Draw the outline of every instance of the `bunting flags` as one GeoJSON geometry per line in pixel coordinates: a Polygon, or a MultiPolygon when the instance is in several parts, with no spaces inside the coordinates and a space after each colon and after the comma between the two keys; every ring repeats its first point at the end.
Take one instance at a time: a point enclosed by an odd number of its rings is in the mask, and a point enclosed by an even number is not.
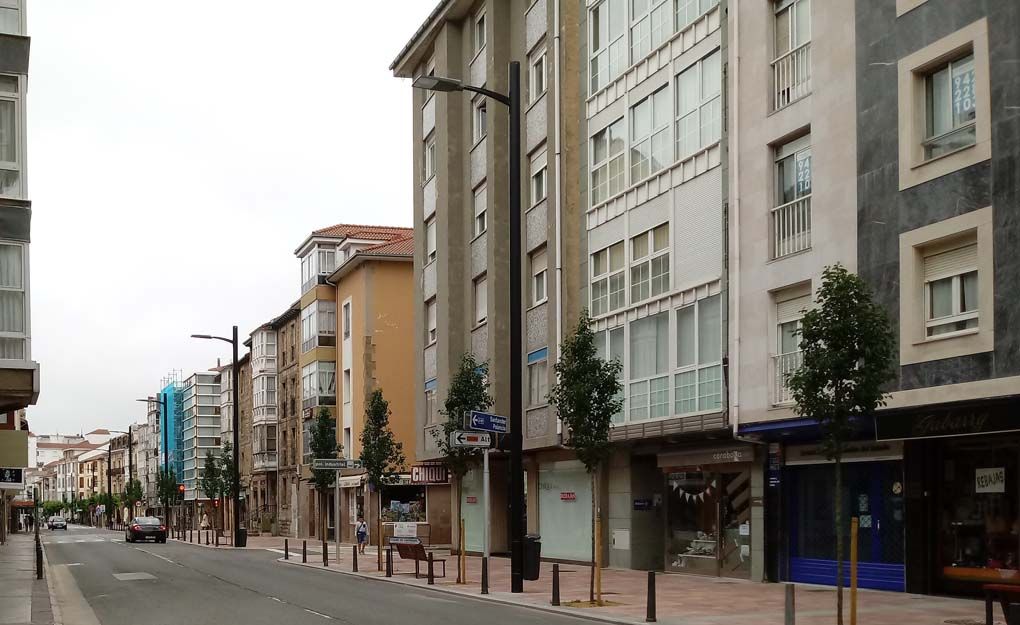
{"type": "Polygon", "coordinates": [[[672,490],[677,493],[679,497],[682,497],[685,502],[689,501],[693,499],[699,502],[703,502],[706,497],[711,497],[713,489],[718,485],[715,479],[700,492],[693,492],[687,491],[680,487],[680,480],[670,480],[669,484],[672,490]]]}

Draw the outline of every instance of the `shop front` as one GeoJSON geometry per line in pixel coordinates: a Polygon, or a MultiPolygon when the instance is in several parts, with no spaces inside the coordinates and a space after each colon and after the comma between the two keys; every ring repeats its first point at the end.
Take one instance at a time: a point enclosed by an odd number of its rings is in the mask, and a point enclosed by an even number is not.
{"type": "Polygon", "coordinates": [[[760,469],[756,470],[754,446],[737,443],[718,447],[664,452],[658,455],[658,465],[666,480],[666,512],[665,571],[750,579],[753,556],[752,541],[752,508],[761,506],[760,487],[760,469]]]}
{"type": "Polygon", "coordinates": [[[575,459],[540,463],[538,473],[538,503],[539,533],[542,538],[542,558],[574,561],[591,561],[592,489],[591,477],[581,462],[575,459]]]}

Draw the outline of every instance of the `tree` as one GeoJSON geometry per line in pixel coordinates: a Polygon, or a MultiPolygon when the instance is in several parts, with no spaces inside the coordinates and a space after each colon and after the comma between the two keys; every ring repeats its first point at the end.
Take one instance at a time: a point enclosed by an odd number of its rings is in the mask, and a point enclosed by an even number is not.
{"type": "Polygon", "coordinates": [[[144,495],[141,483],[138,479],[130,479],[125,487],[124,498],[125,505],[127,505],[131,510],[133,515],[135,504],[143,499],[144,495]]]}
{"type": "Polygon", "coordinates": [[[157,489],[159,498],[163,503],[167,525],[171,523],[170,514],[171,506],[179,497],[178,484],[176,476],[173,469],[168,468],[167,470],[161,470],[157,479],[157,489]]]}
{"type": "MultiPolygon", "coordinates": [[[[220,483],[219,497],[223,498],[230,496],[232,501],[240,492],[240,475],[235,467],[234,460],[234,452],[230,441],[225,441],[222,446],[221,452],[219,456],[219,464],[218,468],[220,483]]],[[[220,523],[220,529],[224,527],[225,506],[222,501],[219,507],[220,523]]],[[[236,515],[240,514],[240,510],[232,510],[232,514],[236,515]]]]}
{"type": "Polygon", "coordinates": [[[221,455],[214,455],[211,449],[207,449],[205,459],[204,466],[199,481],[199,487],[203,492],[207,498],[215,500],[221,497],[226,489],[226,485],[221,472],[221,455]]]}
{"type": "MultiPolygon", "coordinates": [[[[458,505],[458,534],[463,524],[463,517],[461,512],[463,477],[480,456],[481,452],[476,448],[450,446],[450,433],[462,429],[463,423],[463,416],[467,411],[476,410],[483,411],[491,407],[493,401],[488,392],[488,363],[479,363],[471,353],[465,353],[462,357],[458,370],[451,381],[442,413],[446,418],[441,428],[435,428],[432,432],[434,440],[443,458],[444,464],[455,480],[458,505]]],[[[463,549],[458,549],[458,582],[461,582],[461,572],[464,568],[464,557],[463,549]]]]}
{"type": "Polygon", "coordinates": [[[399,474],[404,470],[405,458],[402,449],[402,444],[396,440],[389,426],[390,409],[381,389],[375,389],[368,398],[365,413],[365,422],[360,436],[361,448],[360,458],[370,487],[376,494],[378,505],[377,527],[378,557],[381,564],[382,544],[382,494],[385,487],[399,481],[399,474]]]}
{"type": "Polygon", "coordinates": [[[592,490],[592,511],[590,601],[595,602],[595,553],[596,547],[595,520],[597,515],[598,471],[611,452],[609,433],[612,417],[622,409],[620,374],[623,366],[618,360],[607,361],[599,357],[588,311],[583,309],[574,331],[565,338],[560,348],[560,358],[554,366],[558,381],[551,390],[548,398],[569,436],[567,446],[572,448],[591,478],[592,490]]]}
{"type": "MultiPolygon", "coordinates": [[[[337,453],[335,422],[327,407],[321,407],[315,422],[311,429],[310,450],[313,458],[335,458],[337,453]]],[[[326,537],[324,503],[327,491],[335,478],[335,470],[313,469],[311,482],[319,495],[320,525],[323,529],[322,536],[326,537]]]]}
{"type": "Polygon", "coordinates": [[[795,411],[802,417],[817,420],[822,432],[822,446],[828,458],[834,461],[835,482],[834,499],[834,518],[836,537],[837,624],[842,625],[843,550],[844,532],[842,513],[842,458],[846,443],[853,435],[856,423],[884,405],[887,395],[881,388],[891,378],[894,354],[894,339],[886,313],[872,298],[869,288],[860,277],[847,271],[841,264],[825,267],[816,298],[816,306],[805,313],[801,321],[800,344],[803,359],[801,367],[788,378],[787,385],[795,402],[795,411]]]}

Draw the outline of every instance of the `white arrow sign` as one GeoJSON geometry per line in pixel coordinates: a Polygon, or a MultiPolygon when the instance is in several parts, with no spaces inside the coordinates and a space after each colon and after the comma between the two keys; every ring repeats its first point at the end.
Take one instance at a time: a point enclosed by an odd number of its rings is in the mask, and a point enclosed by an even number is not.
{"type": "Polygon", "coordinates": [[[473,447],[486,448],[491,446],[491,437],[489,433],[485,432],[453,431],[450,435],[450,445],[454,447],[473,447]]]}

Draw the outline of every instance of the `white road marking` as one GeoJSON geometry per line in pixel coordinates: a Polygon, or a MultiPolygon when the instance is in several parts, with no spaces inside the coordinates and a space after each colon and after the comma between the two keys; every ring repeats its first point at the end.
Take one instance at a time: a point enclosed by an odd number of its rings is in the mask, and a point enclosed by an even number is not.
{"type": "Polygon", "coordinates": [[[332,617],[328,615],[321,613],[315,611],[310,609],[304,608],[304,611],[311,614],[316,615],[329,620],[332,620],[332,617]]]}
{"type": "Polygon", "coordinates": [[[284,602],[280,599],[276,597],[272,596],[268,596],[268,598],[274,601],[282,603],[284,602]]]}
{"type": "Polygon", "coordinates": [[[151,552],[147,550],[136,547],[134,549],[147,554],[158,558],[172,564],[178,564],[170,559],[164,556],[151,552]]]}
{"type": "Polygon", "coordinates": [[[132,573],[114,573],[113,576],[120,581],[131,581],[142,580],[157,579],[152,574],[144,572],[134,572],[132,573]]]}
{"type": "Polygon", "coordinates": [[[74,562],[76,563],[68,563],[64,566],[69,566],[67,567],[74,566],[80,566],[83,564],[79,562],[74,562]]]}

